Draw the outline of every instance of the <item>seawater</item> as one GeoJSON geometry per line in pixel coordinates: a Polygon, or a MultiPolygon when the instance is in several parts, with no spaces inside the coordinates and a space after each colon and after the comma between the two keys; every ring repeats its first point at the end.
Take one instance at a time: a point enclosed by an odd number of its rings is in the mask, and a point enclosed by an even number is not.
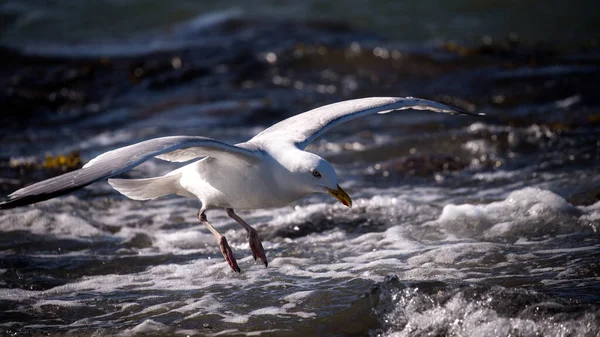
{"type": "MultiPolygon", "coordinates": [[[[279,120],[326,103],[363,96],[423,96],[489,115],[484,118],[447,116],[430,112],[406,111],[366,118],[331,131],[308,148],[333,162],[344,189],[354,198],[354,208],[348,209],[326,195],[312,195],[283,208],[237,212],[259,231],[270,262],[268,268],[252,260],[244,231],[221,210],[208,211],[208,217],[228,239],[243,273],[233,273],[223,260],[214,238],[196,219],[197,201],[173,197],[144,202],[129,200],[101,182],[65,197],[0,213],[0,330],[4,335],[99,336],[171,335],[363,336],[597,336],[600,332],[600,234],[600,165],[596,96],[600,65],[595,51],[556,53],[541,49],[495,47],[462,55],[441,45],[423,44],[409,47],[365,31],[308,22],[257,21],[227,16],[217,20],[191,22],[185,34],[166,40],[167,32],[133,38],[131,49],[127,41],[68,43],[0,49],[11,66],[3,68],[0,77],[3,111],[15,111],[3,117],[0,153],[0,188],[5,195],[24,185],[61,172],[41,168],[46,154],[59,155],[78,150],[84,162],[107,150],[153,137],[182,134],[208,136],[232,143],[244,141],[279,120]]],[[[124,176],[133,178],[150,177],[168,172],[179,165],[152,160],[124,176]]]]}

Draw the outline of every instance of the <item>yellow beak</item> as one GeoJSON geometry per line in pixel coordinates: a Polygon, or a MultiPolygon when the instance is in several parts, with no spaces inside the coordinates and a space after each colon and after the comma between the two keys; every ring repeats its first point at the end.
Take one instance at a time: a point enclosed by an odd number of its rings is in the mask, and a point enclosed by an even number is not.
{"type": "Polygon", "coordinates": [[[335,190],[327,188],[328,192],[328,193],[341,202],[341,203],[350,208],[352,207],[352,201],[349,195],[338,185],[337,186],[337,190],[335,190]]]}

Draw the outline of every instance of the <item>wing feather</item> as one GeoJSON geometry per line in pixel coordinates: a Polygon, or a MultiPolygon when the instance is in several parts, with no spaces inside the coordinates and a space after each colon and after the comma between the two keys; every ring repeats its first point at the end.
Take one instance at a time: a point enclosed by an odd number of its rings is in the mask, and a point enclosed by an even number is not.
{"type": "Polygon", "coordinates": [[[458,114],[478,116],[483,115],[466,112],[434,101],[410,97],[371,97],[344,101],[320,107],[284,120],[268,128],[253,138],[247,143],[256,143],[277,141],[291,143],[301,150],[328,130],[342,123],[364,116],[376,113],[383,114],[392,111],[409,109],[426,110],[451,114],[458,114]]]}
{"type": "Polygon", "coordinates": [[[34,203],[62,195],[81,188],[97,181],[112,177],[132,169],[151,158],[182,149],[191,149],[187,158],[189,161],[191,155],[198,157],[210,156],[222,160],[240,160],[248,162],[252,162],[260,159],[260,152],[228,144],[207,137],[179,136],[152,139],[114,150],[105,153],[98,156],[90,161],[80,169],[36,183],[18,190],[9,195],[7,200],[0,202],[0,210],[34,203]]]}

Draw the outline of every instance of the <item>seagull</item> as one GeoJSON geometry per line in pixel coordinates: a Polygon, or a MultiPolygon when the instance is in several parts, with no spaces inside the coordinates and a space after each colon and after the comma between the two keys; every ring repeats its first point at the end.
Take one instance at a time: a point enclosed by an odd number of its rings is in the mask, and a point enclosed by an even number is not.
{"type": "Polygon", "coordinates": [[[226,238],[207,220],[206,211],[213,209],[224,209],[227,215],[238,223],[246,230],[253,259],[259,258],[267,267],[268,261],[257,231],[235,213],[234,209],[255,209],[281,207],[312,193],[328,193],[348,208],[352,206],[352,199],[340,186],[333,166],[322,157],[304,150],[310,143],[330,129],[340,124],[360,117],[406,109],[427,110],[443,113],[479,116],[484,114],[469,113],[434,101],[410,97],[369,97],[340,102],[320,107],[288,118],[266,129],[248,141],[233,145],[203,136],[174,136],[155,138],[106,152],[92,159],[80,169],[27,186],[16,191],[0,202],[0,210],[31,204],[63,195],[104,179],[117,191],[133,200],[148,200],[172,194],[198,199],[200,203],[198,218],[216,238],[222,254],[231,269],[239,273],[240,269],[226,238]],[[162,176],[144,179],[118,179],[113,177],[130,170],[153,157],[172,162],[191,162],[162,176]]]}

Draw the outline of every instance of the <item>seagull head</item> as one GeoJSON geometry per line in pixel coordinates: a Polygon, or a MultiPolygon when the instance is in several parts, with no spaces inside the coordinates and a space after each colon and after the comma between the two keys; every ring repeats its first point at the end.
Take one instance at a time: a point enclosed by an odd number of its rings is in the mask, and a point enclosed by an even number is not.
{"type": "Polygon", "coordinates": [[[294,161],[296,164],[292,170],[298,181],[306,191],[308,193],[328,193],[347,207],[352,207],[352,201],[349,195],[338,185],[336,172],[333,167],[329,162],[317,155],[308,152],[302,151],[302,154],[295,155],[294,161]]]}

